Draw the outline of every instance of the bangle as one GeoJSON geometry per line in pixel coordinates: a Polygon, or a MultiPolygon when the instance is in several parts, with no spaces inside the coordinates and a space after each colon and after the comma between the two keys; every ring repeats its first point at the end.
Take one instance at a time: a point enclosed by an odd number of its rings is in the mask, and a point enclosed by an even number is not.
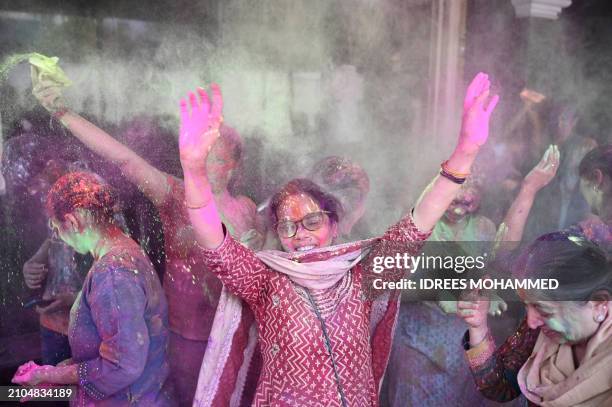
{"type": "Polygon", "coordinates": [[[448,165],[448,160],[444,161],[441,165],[442,170],[456,178],[463,179],[467,178],[470,174],[471,173],[463,173],[450,169],[448,165]]]}
{"type": "Polygon", "coordinates": [[[453,175],[448,173],[442,168],[439,173],[442,176],[446,178],[452,182],[457,184],[461,185],[466,182],[466,178],[458,178],[453,175]]]}
{"type": "Polygon", "coordinates": [[[204,203],[200,204],[191,204],[186,201],[185,202],[185,207],[188,209],[194,210],[201,209],[209,205],[212,199],[212,195],[210,195],[205,201],[204,203]]]}

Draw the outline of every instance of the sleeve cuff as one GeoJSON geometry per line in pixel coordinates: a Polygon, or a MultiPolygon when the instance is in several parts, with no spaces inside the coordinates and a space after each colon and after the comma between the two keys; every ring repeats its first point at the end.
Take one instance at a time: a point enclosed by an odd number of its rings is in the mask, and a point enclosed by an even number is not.
{"type": "Polygon", "coordinates": [[[415,211],[413,207],[410,212],[401,219],[400,224],[403,230],[409,230],[411,237],[417,240],[426,240],[432,235],[433,229],[428,231],[424,231],[417,227],[414,221],[413,212],[415,211]]]}
{"type": "Polygon", "coordinates": [[[100,391],[89,381],[88,376],[90,373],[90,368],[87,362],[83,362],[78,364],[78,370],[79,386],[92,398],[96,400],[101,400],[106,398],[106,395],[100,391]]]}
{"type": "Polygon", "coordinates": [[[463,345],[466,352],[466,358],[471,369],[477,369],[485,364],[493,355],[495,351],[495,343],[489,331],[483,340],[477,346],[470,348],[469,341],[469,331],[466,331],[463,340],[463,345]]]}

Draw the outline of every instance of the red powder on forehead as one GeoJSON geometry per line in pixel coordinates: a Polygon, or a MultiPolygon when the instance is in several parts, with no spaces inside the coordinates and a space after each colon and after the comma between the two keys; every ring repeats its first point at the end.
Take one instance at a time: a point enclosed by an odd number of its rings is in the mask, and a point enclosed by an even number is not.
{"type": "Polygon", "coordinates": [[[98,220],[111,220],[114,211],[115,201],[114,194],[111,187],[95,174],[83,172],[74,172],[62,176],[52,187],[48,195],[46,205],[49,217],[51,217],[63,220],[66,214],[71,213],[80,208],[90,210],[98,220]]]}

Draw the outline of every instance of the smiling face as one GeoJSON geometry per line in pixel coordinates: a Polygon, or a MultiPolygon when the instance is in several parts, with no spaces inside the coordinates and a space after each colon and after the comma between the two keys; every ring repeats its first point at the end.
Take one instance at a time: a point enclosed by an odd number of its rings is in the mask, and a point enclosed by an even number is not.
{"type": "Polygon", "coordinates": [[[552,340],[560,344],[565,343],[577,344],[588,340],[597,330],[599,325],[595,320],[594,316],[603,311],[596,309],[598,306],[596,302],[581,303],[572,301],[540,301],[528,298],[523,299],[526,306],[528,326],[532,329],[540,328],[543,333],[552,340]]]}
{"type": "Polygon", "coordinates": [[[297,222],[297,229],[292,237],[286,237],[279,233],[279,238],[285,251],[289,252],[310,250],[316,248],[330,246],[337,233],[337,224],[329,219],[320,206],[311,196],[305,193],[297,193],[286,197],[281,203],[277,210],[277,225],[281,225],[285,222],[297,222]],[[320,221],[309,221],[316,214],[321,214],[320,221]],[[306,223],[307,228],[303,225],[306,223]]]}

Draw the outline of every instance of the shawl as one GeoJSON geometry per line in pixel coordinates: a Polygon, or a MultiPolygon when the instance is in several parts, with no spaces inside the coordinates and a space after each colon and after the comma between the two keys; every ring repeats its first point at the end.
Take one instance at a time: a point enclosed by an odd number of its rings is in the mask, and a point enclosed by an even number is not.
{"type": "Polygon", "coordinates": [[[612,405],[612,311],[608,315],[597,331],[588,341],[584,358],[576,369],[574,362],[571,344],[558,344],[540,332],[531,356],[520,370],[517,378],[522,392],[530,401],[536,404],[549,407],[572,407],[577,406],[584,407],[607,406],[612,405]]]}
{"type": "MultiPolygon", "coordinates": [[[[249,388],[249,380],[258,374],[260,360],[257,350],[257,330],[254,315],[248,306],[239,298],[231,293],[224,287],[220,297],[205,355],[201,366],[198,383],[193,405],[198,407],[211,406],[240,406],[249,401],[255,388],[249,388]]],[[[272,269],[288,276],[292,281],[307,288],[320,289],[332,287],[354,266],[363,258],[378,239],[366,240],[317,249],[304,253],[289,253],[271,250],[258,252],[257,257],[272,269]]],[[[374,379],[380,389],[386,365],[389,357],[394,328],[398,313],[399,299],[396,295],[393,300],[376,301],[373,306],[370,320],[371,344],[388,344],[372,350],[374,379]]]]}

